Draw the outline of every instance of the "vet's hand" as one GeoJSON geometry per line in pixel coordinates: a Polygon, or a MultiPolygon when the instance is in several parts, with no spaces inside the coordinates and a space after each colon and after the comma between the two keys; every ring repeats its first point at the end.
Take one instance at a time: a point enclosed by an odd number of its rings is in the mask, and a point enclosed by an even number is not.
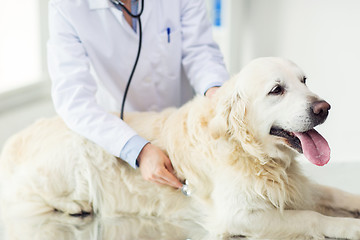
{"type": "Polygon", "coordinates": [[[153,182],[157,183],[171,186],[175,188],[181,188],[182,186],[181,182],[173,174],[174,170],[170,160],[159,148],[155,146],[148,142],[144,147],[140,153],[138,159],[139,168],[142,175],[144,179],[153,182]]]}
{"type": "Polygon", "coordinates": [[[212,96],[216,93],[219,88],[220,87],[212,87],[208,89],[205,94],[206,97],[212,98],[212,96]]]}

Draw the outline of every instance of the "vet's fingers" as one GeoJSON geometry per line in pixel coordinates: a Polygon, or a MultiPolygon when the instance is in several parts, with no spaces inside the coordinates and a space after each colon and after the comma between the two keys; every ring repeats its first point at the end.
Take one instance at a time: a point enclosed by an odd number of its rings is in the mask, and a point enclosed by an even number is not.
{"type": "Polygon", "coordinates": [[[174,172],[175,172],[173,168],[172,164],[169,158],[167,156],[164,162],[165,169],[163,169],[163,173],[162,176],[164,180],[168,182],[168,186],[169,185],[175,188],[180,188],[182,187],[182,183],[175,177],[174,172]]]}
{"type": "Polygon", "coordinates": [[[164,162],[165,167],[170,173],[174,173],[174,170],[170,160],[168,158],[167,161],[164,162]]]}
{"type": "Polygon", "coordinates": [[[167,185],[169,185],[175,188],[180,188],[182,187],[182,183],[169,171],[165,168],[162,173],[161,176],[162,179],[167,182],[167,185]]]}
{"type": "Polygon", "coordinates": [[[175,176],[174,176],[166,169],[164,165],[161,165],[151,171],[151,173],[149,172],[145,173],[143,176],[144,179],[151,182],[159,184],[168,185],[172,187],[177,188],[182,187],[181,183],[179,182],[180,183],[175,182],[178,181],[175,176]]]}
{"type": "Polygon", "coordinates": [[[163,166],[155,171],[148,180],[154,182],[170,186],[176,188],[181,188],[182,186],[181,182],[171,173],[163,166]]]}
{"type": "MultiPolygon", "coordinates": [[[[169,160],[165,162],[165,167],[174,177],[175,175],[175,171],[170,160],[171,159],[166,159],[169,160]]],[[[180,182],[176,177],[175,177],[178,183],[179,182],[180,182]]]]}
{"type": "Polygon", "coordinates": [[[167,185],[175,188],[179,188],[177,184],[168,179],[170,178],[167,177],[163,175],[165,174],[160,174],[162,175],[153,175],[149,178],[147,180],[154,183],[161,185],[167,185]]]}
{"type": "Polygon", "coordinates": [[[164,179],[160,177],[155,177],[157,178],[153,178],[150,180],[148,180],[159,185],[169,185],[169,183],[164,179]]]}

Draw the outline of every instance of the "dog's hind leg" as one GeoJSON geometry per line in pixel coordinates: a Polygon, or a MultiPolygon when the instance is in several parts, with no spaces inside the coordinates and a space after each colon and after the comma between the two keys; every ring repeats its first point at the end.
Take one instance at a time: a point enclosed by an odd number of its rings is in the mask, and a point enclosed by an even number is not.
{"type": "Polygon", "coordinates": [[[27,185],[22,185],[23,187],[16,186],[12,184],[6,187],[3,191],[2,200],[2,213],[5,218],[32,217],[46,214],[54,212],[59,212],[73,216],[85,216],[92,213],[92,206],[89,201],[75,198],[73,193],[62,196],[55,192],[45,191],[37,189],[35,190],[27,185]],[[13,189],[8,189],[9,186],[13,189]]]}
{"type": "Polygon", "coordinates": [[[20,170],[18,175],[8,178],[2,189],[2,200],[3,210],[9,217],[28,217],[40,215],[52,212],[61,212],[70,215],[81,216],[92,213],[92,206],[88,192],[88,186],[84,180],[79,176],[76,180],[72,176],[67,178],[55,171],[46,174],[43,172],[38,170],[31,173],[27,172],[28,175],[24,174],[20,170]]]}
{"type": "Polygon", "coordinates": [[[60,196],[60,198],[56,198],[49,200],[47,200],[48,205],[53,207],[55,211],[63,212],[65,214],[72,216],[81,216],[88,215],[92,213],[92,207],[90,203],[84,200],[69,200],[69,198],[65,197],[61,198],[60,196]]]}
{"type": "Polygon", "coordinates": [[[79,183],[81,177],[76,180],[72,181],[73,185],[69,183],[63,184],[57,184],[49,179],[48,184],[46,188],[37,189],[35,192],[41,196],[44,202],[48,205],[53,207],[55,211],[64,213],[65,214],[73,216],[82,216],[91,214],[93,210],[91,201],[90,201],[88,192],[88,185],[79,183]]]}

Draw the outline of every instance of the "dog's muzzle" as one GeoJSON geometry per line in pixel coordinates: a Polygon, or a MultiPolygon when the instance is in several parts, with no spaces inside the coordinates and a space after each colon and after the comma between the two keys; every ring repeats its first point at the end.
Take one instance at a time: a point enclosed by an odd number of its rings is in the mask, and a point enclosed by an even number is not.
{"type": "Polygon", "coordinates": [[[309,161],[316,165],[321,166],[325,165],[330,159],[330,150],[329,146],[327,142],[313,127],[323,123],[326,119],[329,113],[331,106],[325,101],[316,101],[311,104],[310,110],[311,126],[309,126],[301,132],[291,132],[281,128],[282,127],[273,126],[270,130],[270,135],[282,138],[287,145],[292,148],[296,150],[300,153],[303,153],[309,161]]]}

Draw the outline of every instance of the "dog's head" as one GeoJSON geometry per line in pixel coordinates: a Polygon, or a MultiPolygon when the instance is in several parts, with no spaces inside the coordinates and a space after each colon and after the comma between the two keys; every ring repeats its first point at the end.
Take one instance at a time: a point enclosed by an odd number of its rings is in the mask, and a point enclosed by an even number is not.
{"type": "Polygon", "coordinates": [[[255,152],[263,151],[267,155],[274,158],[281,158],[285,154],[295,151],[302,153],[313,163],[317,165],[325,165],[330,159],[330,149],[325,139],[313,128],[326,120],[330,108],[329,104],[310,91],[306,85],[306,77],[301,69],[293,63],[287,60],[279,58],[260,58],[251,62],[235,77],[218,90],[217,99],[217,112],[213,122],[218,126],[215,134],[225,133],[232,138],[238,140],[244,148],[252,146],[244,150],[255,152]]]}

